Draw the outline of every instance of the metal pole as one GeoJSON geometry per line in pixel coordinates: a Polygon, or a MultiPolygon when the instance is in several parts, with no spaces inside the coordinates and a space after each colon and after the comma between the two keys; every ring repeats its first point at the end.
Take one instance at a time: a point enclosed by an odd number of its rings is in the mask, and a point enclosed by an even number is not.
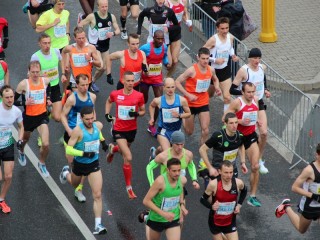
{"type": "Polygon", "coordinates": [[[261,0],[261,25],[262,23],[261,32],[259,38],[260,41],[265,43],[276,42],[277,40],[277,34],[275,31],[275,0],[261,0]]]}

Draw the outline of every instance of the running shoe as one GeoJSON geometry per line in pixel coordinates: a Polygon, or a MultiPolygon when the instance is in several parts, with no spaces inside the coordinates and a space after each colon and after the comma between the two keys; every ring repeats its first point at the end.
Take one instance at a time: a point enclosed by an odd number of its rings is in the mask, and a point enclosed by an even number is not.
{"type": "Polygon", "coordinates": [[[279,204],[275,210],[275,214],[277,218],[279,218],[286,213],[286,207],[291,206],[290,199],[285,199],[281,202],[280,206],[279,204]]]}
{"type": "Polygon", "coordinates": [[[6,204],[5,200],[4,200],[0,202],[0,209],[1,209],[3,213],[10,213],[11,212],[11,208],[6,204]]]}
{"type": "Polygon", "coordinates": [[[23,151],[18,150],[18,160],[20,165],[22,166],[26,166],[26,157],[24,153],[25,152],[21,152],[23,151]]]}
{"type": "Polygon", "coordinates": [[[265,174],[269,173],[268,169],[266,168],[264,164],[266,162],[261,159],[259,161],[259,167],[260,165],[259,171],[261,174],[265,174]]]}
{"type": "Polygon", "coordinates": [[[107,233],[107,229],[101,224],[99,224],[95,229],[93,233],[95,235],[106,234],[107,233]]]}
{"type": "Polygon", "coordinates": [[[157,132],[157,130],[155,126],[153,125],[149,125],[147,129],[147,130],[151,135],[155,137],[157,132]]]}
{"type": "Polygon", "coordinates": [[[137,198],[137,197],[133,191],[132,187],[128,187],[127,190],[128,196],[130,200],[137,198]]]}
{"type": "Polygon", "coordinates": [[[128,39],[127,31],[126,30],[122,30],[121,33],[121,38],[124,40],[128,39]]]}
{"type": "Polygon", "coordinates": [[[47,170],[46,165],[39,162],[38,163],[38,167],[42,176],[46,178],[48,178],[50,175],[48,171],[47,170]]]}
{"type": "Polygon", "coordinates": [[[198,163],[198,169],[199,167],[198,171],[203,171],[201,170],[207,169],[207,167],[203,159],[201,157],[198,163]]]}
{"type": "Polygon", "coordinates": [[[29,5],[29,1],[28,1],[23,5],[22,9],[23,13],[27,14],[29,5]]]}
{"type": "Polygon", "coordinates": [[[247,201],[248,204],[255,207],[261,207],[261,204],[259,200],[255,197],[250,196],[248,200],[247,201]]]}
{"type": "Polygon", "coordinates": [[[145,210],[143,211],[140,213],[139,213],[138,217],[138,221],[141,223],[145,222],[146,219],[149,214],[149,210],[145,210]]]}
{"type": "Polygon", "coordinates": [[[96,82],[92,82],[91,85],[90,89],[91,89],[92,92],[99,92],[100,90],[96,84],[94,83],[96,82]]]}
{"type": "Polygon", "coordinates": [[[108,146],[108,147],[107,162],[110,163],[113,161],[114,154],[113,151],[114,146],[111,142],[108,146]]]}
{"type": "Polygon", "coordinates": [[[67,165],[63,167],[59,177],[61,183],[64,184],[67,182],[67,178],[66,177],[67,173],[69,173],[69,166],[67,165]]]}
{"type": "Polygon", "coordinates": [[[78,201],[82,203],[85,202],[86,202],[86,198],[83,194],[81,190],[76,190],[75,188],[75,194],[74,192],[75,197],[78,201]]]}
{"type": "Polygon", "coordinates": [[[84,14],[83,13],[79,13],[78,16],[77,20],[77,24],[79,24],[83,19],[84,14]]]}
{"type": "Polygon", "coordinates": [[[38,147],[41,147],[42,145],[42,141],[41,137],[38,137],[37,139],[37,143],[38,147]]]}
{"type": "Polygon", "coordinates": [[[156,149],[153,145],[150,149],[150,153],[149,162],[153,160],[154,158],[155,160],[156,154],[156,149]]]}

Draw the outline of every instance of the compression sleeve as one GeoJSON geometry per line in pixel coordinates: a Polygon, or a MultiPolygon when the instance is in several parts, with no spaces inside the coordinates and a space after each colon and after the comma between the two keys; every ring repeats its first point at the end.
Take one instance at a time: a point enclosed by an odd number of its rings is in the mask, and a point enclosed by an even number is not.
{"type": "Polygon", "coordinates": [[[195,181],[197,180],[197,172],[196,167],[193,161],[193,160],[188,164],[187,169],[188,167],[188,171],[192,180],[195,181]]]}
{"type": "Polygon", "coordinates": [[[266,75],[264,73],[264,86],[265,90],[268,90],[267,83],[266,75]]]}
{"type": "Polygon", "coordinates": [[[150,8],[146,8],[142,10],[142,13],[141,11],[138,18],[138,22],[137,33],[139,35],[141,35],[141,30],[144,19],[144,17],[148,16],[147,15],[147,12],[150,11],[150,8]]]}
{"type": "Polygon", "coordinates": [[[104,139],[102,132],[100,130],[99,137],[100,142],[101,141],[105,141],[105,137],[104,139]]]}
{"type": "Polygon", "coordinates": [[[67,155],[78,156],[80,157],[84,155],[83,154],[84,152],[80,150],[75,149],[71,146],[67,145],[66,149],[66,153],[67,155]]]}
{"type": "Polygon", "coordinates": [[[238,202],[238,204],[242,205],[242,204],[244,201],[246,197],[247,193],[247,188],[244,184],[244,188],[241,190],[238,202]]]}
{"type": "Polygon", "coordinates": [[[232,84],[229,91],[231,93],[229,94],[236,95],[242,95],[241,91],[237,89],[239,87],[237,85],[233,84],[232,84]]]}
{"type": "Polygon", "coordinates": [[[210,196],[208,195],[204,192],[202,197],[200,199],[200,203],[206,207],[207,208],[211,210],[212,209],[212,205],[208,202],[208,200],[210,196]]]}
{"type": "Polygon", "coordinates": [[[156,162],[154,161],[156,160],[153,160],[147,165],[146,170],[147,176],[150,186],[152,185],[154,181],[153,170],[157,168],[160,165],[156,162]]]}
{"type": "Polygon", "coordinates": [[[14,105],[17,106],[25,106],[25,101],[21,100],[22,101],[17,100],[20,98],[21,94],[20,94],[16,92],[15,91],[14,100],[14,105]]]}

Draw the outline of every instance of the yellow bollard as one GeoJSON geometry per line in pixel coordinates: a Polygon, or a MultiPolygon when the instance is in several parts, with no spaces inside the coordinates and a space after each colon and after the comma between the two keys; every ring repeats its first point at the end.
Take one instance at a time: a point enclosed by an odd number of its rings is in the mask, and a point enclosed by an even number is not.
{"type": "Polygon", "coordinates": [[[260,41],[265,43],[272,42],[276,42],[277,40],[277,34],[275,31],[275,0],[261,0],[261,24],[262,24],[261,28],[261,32],[259,38],[260,41]]]}

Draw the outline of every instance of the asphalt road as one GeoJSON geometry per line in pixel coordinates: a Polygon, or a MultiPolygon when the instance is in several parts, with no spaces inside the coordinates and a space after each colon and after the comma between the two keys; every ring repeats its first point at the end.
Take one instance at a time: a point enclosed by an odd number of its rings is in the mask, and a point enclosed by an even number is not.
{"type": "MultiPolygon", "coordinates": [[[[33,134],[29,144],[27,167],[21,167],[17,162],[15,166],[12,186],[7,196],[7,201],[13,211],[7,215],[0,213],[0,240],[23,239],[90,239],[94,224],[91,193],[87,182],[83,190],[87,198],[87,203],[78,203],[74,198],[72,188],[68,185],[61,185],[59,179],[60,170],[66,163],[64,156],[64,148],[57,142],[64,132],[61,124],[50,121],[50,153],[47,162],[47,167],[51,175],[50,179],[43,179],[32,163],[37,163],[38,149],[36,145],[37,133],[33,134]]],[[[128,199],[125,189],[122,170],[122,159],[117,155],[112,164],[107,164],[105,160],[105,154],[101,152],[101,163],[104,181],[103,190],[103,200],[104,212],[102,218],[103,223],[108,229],[107,235],[95,237],[99,239],[109,239],[138,240],[145,239],[144,226],[137,221],[137,214],[144,209],[142,200],[148,189],[145,167],[148,161],[150,147],[157,144],[155,139],[146,132],[147,116],[139,119],[138,131],[135,142],[132,146],[133,156],[133,187],[138,198],[132,201],[128,199]],[[109,216],[106,210],[111,210],[113,215],[109,216]]],[[[284,197],[290,197],[294,203],[298,203],[299,197],[291,192],[291,185],[295,178],[301,171],[303,164],[290,171],[290,165],[269,144],[266,150],[265,157],[270,173],[261,177],[258,196],[262,203],[262,208],[253,208],[245,203],[238,218],[238,227],[240,239],[318,239],[320,232],[319,223],[313,223],[306,234],[300,235],[291,225],[289,219],[285,216],[279,220],[274,217],[274,209],[284,197]]],[[[0,15],[7,18],[10,25],[10,42],[6,53],[10,71],[10,79],[12,86],[16,87],[19,81],[26,77],[28,63],[32,54],[38,50],[37,41],[37,35],[28,23],[27,16],[20,10],[25,1],[0,0],[0,15]]],[[[189,194],[187,198],[187,206],[189,214],[185,221],[182,235],[182,239],[189,240],[199,240],[212,239],[207,224],[208,211],[198,201],[204,190],[195,191],[189,184],[189,194]]],[[[108,142],[112,140],[109,131],[110,127],[104,119],[104,103],[114,86],[107,85],[105,76],[97,83],[101,90],[96,106],[98,120],[104,122],[104,134],[108,142]]],[[[223,106],[219,99],[213,99],[211,103],[212,116],[210,133],[220,127],[220,120],[223,106]]],[[[194,135],[187,138],[186,148],[194,152],[196,163],[199,158],[198,149],[199,127],[194,135]]],[[[78,1],[66,1],[66,7],[71,13],[71,28],[75,26],[77,14],[81,9],[78,1]]],[[[111,52],[126,48],[126,43],[118,37],[111,41],[111,52]]],[[[118,3],[110,0],[109,7],[110,11],[116,15],[118,20],[119,12],[118,3]]],[[[113,79],[118,79],[119,62],[113,65],[113,79]]],[[[135,32],[136,22],[129,20],[128,25],[129,32],[135,32]]],[[[176,75],[182,72],[184,68],[180,65],[176,75]]],[[[248,185],[248,176],[241,176],[248,185]]],[[[141,42],[145,43],[145,35],[141,42]]]]}

